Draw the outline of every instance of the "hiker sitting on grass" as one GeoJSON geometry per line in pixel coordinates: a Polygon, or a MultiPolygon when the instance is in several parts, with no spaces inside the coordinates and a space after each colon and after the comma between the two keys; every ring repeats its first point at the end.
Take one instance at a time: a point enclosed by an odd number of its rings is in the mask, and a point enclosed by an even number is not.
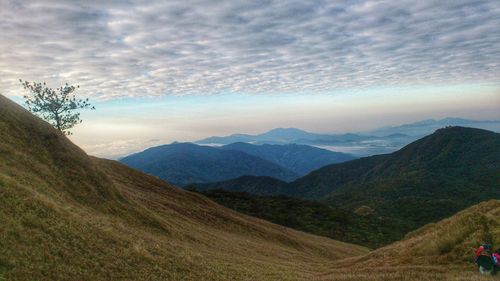
{"type": "Polygon", "coordinates": [[[491,244],[484,244],[479,247],[474,256],[475,261],[479,267],[479,272],[482,274],[492,275],[494,272],[495,268],[491,251],[492,251],[492,247],[491,244]]]}

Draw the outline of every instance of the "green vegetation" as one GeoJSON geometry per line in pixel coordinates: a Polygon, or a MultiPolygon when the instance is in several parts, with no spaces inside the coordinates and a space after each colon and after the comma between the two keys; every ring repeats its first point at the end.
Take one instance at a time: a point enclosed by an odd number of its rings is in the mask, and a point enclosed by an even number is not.
{"type": "Polygon", "coordinates": [[[65,134],[69,135],[72,133],[68,130],[72,128],[77,124],[81,123],[80,114],[77,110],[82,109],[96,109],[88,101],[88,99],[76,99],[75,90],[80,87],[67,84],[55,90],[46,86],[46,83],[40,83],[24,81],[20,80],[21,83],[24,89],[29,91],[31,93],[24,96],[26,105],[31,112],[38,115],[51,124],[57,129],[65,134]]]}
{"type": "Polygon", "coordinates": [[[320,148],[306,145],[292,144],[279,145],[275,144],[266,144],[258,145],[241,142],[237,142],[220,147],[221,149],[228,150],[234,150],[243,152],[272,162],[286,168],[300,176],[306,175],[312,171],[329,164],[339,163],[355,159],[355,157],[345,153],[335,152],[320,148]]]}
{"type": "Polygon", "coordinates": [[[234,192],[242,192],[255,195],[267,196],[271,195],[272,196],[281,194],[286,193],[286,189],[287,183],[283,181],[270,177],[266,177],[262,176],[258,177],[252,176],[244,176],[236,178],[229,180],[220,182],[208,183],[202,183],[192,184],[186,187],[192,189],[199,191],[218,190],[222,190],[234,192]]]}
{"type": "MultiPolygon", "coordinates": [[[[391,224],[377,229],[385,239],[370,239],[366,245],[374,246],[398,240],[406,233],[432,222],[436,222],[470,206],[489,199],[500,199],[500,134],[484,130],[459,127],[450,127],[437,131],[433,134],[408,145],[399,151],[390,154],[373,156],[324,167],[290,183],[256,177],[244,177],[224,182],[207,184],[198,186],[199,190],[214,189],[222,189],[232,191],[242,191],[262,195],[284,195],[316,201],[358,214],[368,210],[372,216],[391,224]]],[[[357,233],[366,231],[353,231],[357,233]]]]}
{"type": "Polygon", "coordinates": [[[240,151],[230,150],[225,150],[208,146],[201,146],[190,143],[174,143],[167,145],[163,145],[149,148],[141,152],[130,155],[119,160],[128,166],[158,177],[178,186],[183,186],[194,183],[202,183],[226,180],[246,175],[270,176],[286,180],[296,179],[298,175],[291,171],[279,165],[267,160],[240,151]]]}
{"type": "Polygon", "coordinates": [[[267,220],[278,224],[314,234],[329,237],[333,239],[362,245],[375,248],[387,244],[396,240],[404,235],[403,230],[394,226],[396,222],[380,218],[372,214],[367,213],[360,215],[350,211],[336,208],[321,202],[317,202],[283,196],[262,196],[252,195],[248,193],[232,192],[221,190],[210,190],[201,193],[218,203],[241,213],[267,220]]]}
{"type": "MultiPolygon", "coordinates": [[[[478,129],[454,127],[439,130],[434,134],[409,145],[396,153],[386,156],[381,156],[372,164],[356,177],[350,180],[334,186],[332,191],[322,199],[330,204],[343,206],[354,209],[362,205],[370,206],[381,216],[397,220],[409,226],[408,230],[413,230],[429,222],[434,222],[452,215],[461,210],[485,200],[500,198],[500,134],[478,129]]],[[[322,171],[318,176],[327,174],[334,175],[338,173],[335,167],[322,171]]]]}
{"type": "Polygon", "coordinates": [[[0,260],[0,281],[4,281],[6,280],[4,276],[7,270],[9,270],[11,267],[6,261],[0,260]]]}

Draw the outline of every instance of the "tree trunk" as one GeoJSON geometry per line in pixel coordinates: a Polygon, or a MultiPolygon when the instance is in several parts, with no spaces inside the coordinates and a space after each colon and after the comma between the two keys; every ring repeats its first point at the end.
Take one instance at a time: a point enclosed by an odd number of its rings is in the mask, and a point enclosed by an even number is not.
{"type": "Polygon", "coordinates": [[[61,123],[60,117],[58,113],[55,113],[56,128],[60,131],[62,132],[61,123]]]}

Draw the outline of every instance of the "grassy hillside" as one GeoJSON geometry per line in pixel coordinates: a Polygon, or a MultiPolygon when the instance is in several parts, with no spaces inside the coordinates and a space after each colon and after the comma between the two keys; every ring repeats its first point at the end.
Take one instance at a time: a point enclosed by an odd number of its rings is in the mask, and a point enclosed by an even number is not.
{"type": "Polygon", "coordinates": [[[470,280],[498,280],[498,277],[479,276],[476,266],[472,262],[472,256],[479,245],[484,242],[492,242],[495,248],[500,248],[500,200],[490,200],[471,207],[449,218],[434,224],[429,224],[417,230],[406,235],[403,240],[374,251],[363,257],[347,259],[339,262],[332,263],[330,272],[322,275],[322,280],[470,280]]]}
{"type": "Polygon", "coordinates": [[[167,145],[163,145],[146,149],[146,150],[126,157],[120,160],[124,164],[160,178],[177,185],[182,186],[193,183],[203,183],[227,180],[246,175],[269,176],[288,181],[298,178],[297,174],[277,164],[259,157],[235,150],[224,150],[207,146],[201,146],[190,143],[174,143],[167,145]]]}
{"type": "Polygon", "coordinates": [[[242,213],[267,220],[278,224],[314,234],[328,237],[337,240],[363,245],[374,248],[386,245],[398,239],[404,235],[403,230],[394,227],[395,222],[374,215],[369,209],[361,208],[355,212],[333,207],[322,202],[312,201],[283,196],[259,196],[247,193],[225,191],[227,190],[210,190],[201,193],[209,198],[222,205],[242,213]]]}
{"type": "Polygon", "coordinates": [[[400,265],[403,263],[410,265],[424,265],[447,264],[451,263],[458,264],[470,264],[473,255],[478,246],[482,243],[492,243],[495,248],[500,248],[500,201],[496,200],[490,200],[471,207],[449,218],[436,223],[429,224],[413,232],[408,233],[403,240],[386,247],[377,250],[369,254],[364,261],[374,265],[380,265],[382,261],[386,265],[395,264],[400,265]]]}
{"type": "Polygon", "coordinates": [[[90,157],[47,124],[0,95],[0,226],[0,277],[9,280],[299,280],[310,279],[325,270],[325,265],[337,259],[367,253],[364,248],[297,231],[239,214],[217,204],[200,195],[175,188],[158,179],[128,168],[120,163],[90,157]]]}

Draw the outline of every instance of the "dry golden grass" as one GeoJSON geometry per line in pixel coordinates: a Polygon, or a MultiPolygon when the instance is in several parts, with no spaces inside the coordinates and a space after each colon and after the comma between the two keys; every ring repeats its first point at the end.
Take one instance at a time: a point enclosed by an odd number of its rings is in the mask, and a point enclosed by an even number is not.
{"type": "Polygon", "coordinates": [[[467,268],[447,265],[449,266],[408,266],[364,268],[362,269],[340,269],[334,270],[318,278],[317,280],[328,281],[355,281],[359,280],[374,281],[387,281],[391,280],[398,281],[468,281],[487,281],[498,280],[498,276],[487,276],[479,275],[477,271],[471,268],[467,268]]]}
{"type": "Polygon", "coordinates": [[[474,252],[481,243],[488,242],[500,248],[500,200],[491,200],[474,206],[438,223],[428,225],[416,231],[407,234],[403,240],[371,252],[364,256],[346,259],[332,263],[329,271],[320,275],[320,280],[499,280],[500,276],[480,276],[472,259],[474,252]]]}
{"type": "Polygon", "coordinates": [[[478,246],[482,243],[487,242],[500,247],[500,201],[496,200],[492,200],[479,204],[460,212],[453,216],[438,223],[426,225],[418,230],[407,234],[403,240],[372,252],[363,259],[374,265],[397,265],[425,265],[448,264],[460,264],[465,265],[470,264],[473,255],[478,246]]]}

